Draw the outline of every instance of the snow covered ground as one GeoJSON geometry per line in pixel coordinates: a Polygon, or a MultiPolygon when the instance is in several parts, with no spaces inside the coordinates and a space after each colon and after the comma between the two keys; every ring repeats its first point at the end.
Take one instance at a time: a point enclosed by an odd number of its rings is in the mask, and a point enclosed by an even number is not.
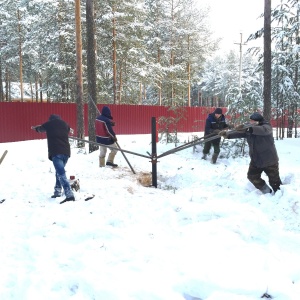
{"type": "MultiPolygon", "coordinates": [[[[30,300],[34,299],[59,300],[193,300],[252,300],[270,296],[277,300],[300,300],[300,221],[299,214],[300,158],[299,154],[300,139],[285,139],[276,142],[280,163],[280,173],[284,186],[274,195],[263,195],[250,184],[246,177],[250,157],[221,159],[214,165],[201,159],[201,145],[195,153],[192,148],[161,158],[158,163],[158,188],[141,186],[139,179],[152,171],[149,159],[129,154],[126,155],[137,174],[133,174],[121,154],[117,153],[116,160],[120,167],[116,169],[98,167],[98,151],[91,154],[80,152],[74,147],[67,168],[67,174],[80,179],[81,190],[75,194],[78,201],[58,204],[63,198],[51,199],[54,183],[54,167],[47,157],[47,140],[39,140],[0,144],[0,155],[7,149],[8,153],[0,167],[1,188],[0,199],[6,199],[0,206],[0,290],[1,300],[30,300]],[[95,193],[94,199],[84,202],[84,196],[95,193]]],[[[151,135],[135,135],[131,136],[118,136],[120,146],[124,149],[146,155],[151,151],[151,135]]],[[[158,155],[172,148],[174,144],[157,143],[158,155]]],[[[191,134],[181,135],[181,142],[191,138],[191,134]]]]}

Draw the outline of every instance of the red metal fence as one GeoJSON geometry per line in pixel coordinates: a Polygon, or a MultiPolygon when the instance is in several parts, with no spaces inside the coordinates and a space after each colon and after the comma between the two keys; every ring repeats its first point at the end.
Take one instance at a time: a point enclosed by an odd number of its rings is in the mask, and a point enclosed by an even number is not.
{"type": "MultiPolygon", "coordinates": [[[[7,142],[12,142],[28,140],[41,139],[42,135],[37,135],[31,128],[32,125],[37,125],[46,122],[51,114],[59,114],[75,131],[76,136],[76,103],[45,103],[23,102],[0,102],[0,143],[7,142]]],[[[117,135],[124,134],[151,134],[151,118],[156,117],[157,121],[162,117],[176,117],[176,112],[172,111],[169,107],[161,106],[131,105],[109,105],[116,124],[114,128],[117,135]]],[[[177,127],[179,132],[199,132],[204,131],[205,121],[209,112],[210,114],[215,109],[211,107],[181,107],[184,111],[183,113],[184,117],[178,123],[177,127]]],[[[88,123],[88,108],[86,103],[84,107],[85,134],[87,137],[88,123]]],[[[98,104],[99,112],[105,104],[98,104]]],[[[271,123],[276,128],[276,121],[272,120],[271,123]]],[[[159,130],[159,125],[156,126],[159,130]]]]}
{"type": "MultiPolygon", "coordinates": [[[[31,128],[32,125],[37,125],[46,122],[51,114],[59,114],[72,128],[76,130],[76,103],[30,103],[0,102],[0,142],[11,142],[29,140],[40,139],[42,135],[37,135],[31,128]]],[[[151,134],[151,118],[156,117],[158,122],[158,117],[166,117],[175,116],[173,112],[167,107],[163,106],[127,105],[108,105],[116,122],[115,131],[117,135],[122,134],[151,134]]],[[[204,130],[205,121],[208,113],[212,112],[215,108],[199,107],[185,107],[184,117],[178,124],[179,132],[198,132],[204,130]]],[[[85,130],[87,136],[88,122],[87,105],[85,104],[84,110],[85,130]]],[[[105,104],[98,104],[97,106],[100,111],[105,104]]]]}

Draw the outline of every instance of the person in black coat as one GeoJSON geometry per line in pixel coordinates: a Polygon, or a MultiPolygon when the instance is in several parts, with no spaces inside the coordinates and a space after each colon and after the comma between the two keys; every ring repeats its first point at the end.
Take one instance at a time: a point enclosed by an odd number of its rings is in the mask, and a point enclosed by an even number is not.
{"type": "Polygon", "coordinates": [[[249,146],[249,154],[251,159],[247,175],[248,180],[258,189],[263,193],[270,193],[273,191],[261,177],[262,171],[268,176],[269,182],[274,192],[280,189],[280,185],[282,184],[279,174],[279,158],[275,147],[272,127],[269,122],[266,121],[260,113],[256,112],[250,116],[250,122],[253,126],[245,129],[242,124],[235,127],[235,131],[231,132],[221,131],[219,135],[229,139],[240,138],[246,138],[249,146]]]}
{"type": "Polygon", "coordinates": [[[71,154],[70,146],[68,136],[70,129],[69,125],[64,121],[63,121],[59,115],[51,114],[48,121],[41,125],[34,126],[30,127],[37,132],[41,133],[46,132],[47,137],[48,151],[48,157],[53,163],[55,170],[56,181],[52,198],[60,197],[62,194],[62,189],[63,187],[66,199],[61,202],[71,201],[75,201],[74,195],[69,182],[66,176],[65,167],[69,158],[70,158],[71,154]]]}
{"type": "MultiPolygon", "coordinates": [[[[207,119],[206,120],[204,136],[208,136],[209,134],[209,137],[218,135],[219,132],[226,128],[228,128],[228,126],[225,121],[225,117],[222,113],[222,109],[220,108],[216,108],[214,112],[208,115],[207,119]]],[[[212,163],[216,163],[218,157],[220,152],[220,138],[218,138],[211,141],[205,142],[203,150],[203,154],[202,159],[206,159],[208,154],[209,154],[211,148],[213,145],[214,151],[214,152],[212,156],[212,163]]]]}
{"type": "MultiPolygon", "coordinates": [[[[108,106],[104,106],[102,109],[101,114],[97,117],[95,121],[96,137],[96,142],[105,145],[109,145],[115,148],[118,148],[116,135],[112,127],[115,125],[111,112],[108,106]]],[[[107,166],[116,167],[119,166],[114,163],[114,159],[118,150],[111,149],[106,163],[107,166]]],[[[107,151],[107,147],[104,146],[100,146],[99,165],[101,167],[105,167],[105,158],[107,151]]]]}

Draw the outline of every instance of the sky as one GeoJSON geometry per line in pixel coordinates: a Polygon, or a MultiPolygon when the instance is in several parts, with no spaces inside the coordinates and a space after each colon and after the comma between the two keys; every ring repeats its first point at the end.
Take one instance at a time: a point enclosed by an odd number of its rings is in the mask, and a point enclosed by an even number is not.
{"type": "MultiPolygon", "coordinates": [[[[209,20],[211,28],[215,35],[215,37],[219,37],[223,38],[220,44],[220,49],[218,54],[232,50],[236,51],[240,51],[241,37],[242,39],[242,44],[245,44],[246,41],[250,34],[254,33],[259,29],[263,28],[264,20],[260,15],[264,12],[264,0],[209,0],[199,0],[198,3],[201,6],[210,6],[209,20]]],[[[261,40],[260,42],[254,41],[248,42],[246,46],[242,45],[242,53],[250,47],[263,45],[261,40]]],[[[271,0],[272,9],[273,8],[280,3],[280,0],[271,0]]]]}
{"type": "MultiPolygon", "coordinates": [[[[0,221],[0,290],[1,300],[30,300],[35,299],[56,300],[256,300],[267,294],[277,300],[298,300],[300,293],[300,220],[299,215],[300,159],[299,155],[300,139],[283,139],[275,142],[280,160],[280,174],[283,184],[278,193],[264,195],[250,184],[246,177],[249,161],[248,155],[234,159],[225,157],[223,147],[216,165],[201,159],[202,144],[158,159],[158,188],[144,186],[140,183],[151,179],[151,161],[147,158],[125,154],[136,174],[131,171],[121,153],[117,154],[115,163],[120,164],[118,168],[98,168],[98,151],[88,154],[88,147],[81,152],[72,144],[72,154],[66,167],[67,175],[80,180],[81,190],[75,193],[76,201],[59,204],[64,197],[52,199],[54,183],[54,167],[47,157],[47,144],[42,133],[41,140],[37,140],[0,144],[0,157],[6,149],[7,154],[0,167],[1,188],[0,221]],[[96,195],[92,200],[84,201],[91,194],[96,195]]],[[[151,151],[151,135],[118,135],[118,142],[123,149],[145,155],[151,151]]],[[[160,141],[157,145],[157,153],[161,154],[176,146],[160,141]]],[[[179,134],[180,145],[203,133],[179,134]]]]}

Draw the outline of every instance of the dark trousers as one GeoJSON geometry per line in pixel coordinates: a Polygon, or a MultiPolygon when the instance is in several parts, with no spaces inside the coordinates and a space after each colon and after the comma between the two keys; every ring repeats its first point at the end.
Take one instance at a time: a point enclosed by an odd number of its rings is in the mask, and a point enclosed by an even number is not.
{"type": "Polygon", "coordinates": [[[278,163],[268,167],[260,168],[256,167],[251,161],[250,163],[247,175],[248,180],[258,189],[261,189],[266,183],[261,177],[262,172],[265,172],[269,180],[269,183],[273,190],[275,192],[280,189],[280,185],[282,184],[279,174],[279,167],[278,163]]]}
{"type": "Polygon", "coordinates": [[[214,141],[214,143],[212,142],[207,142],[204,144],[203,153],[204,154],[208,154],[212,146],[213,146],[215,155],[220,153],[220,142],[218,142],[214,141]]]}

